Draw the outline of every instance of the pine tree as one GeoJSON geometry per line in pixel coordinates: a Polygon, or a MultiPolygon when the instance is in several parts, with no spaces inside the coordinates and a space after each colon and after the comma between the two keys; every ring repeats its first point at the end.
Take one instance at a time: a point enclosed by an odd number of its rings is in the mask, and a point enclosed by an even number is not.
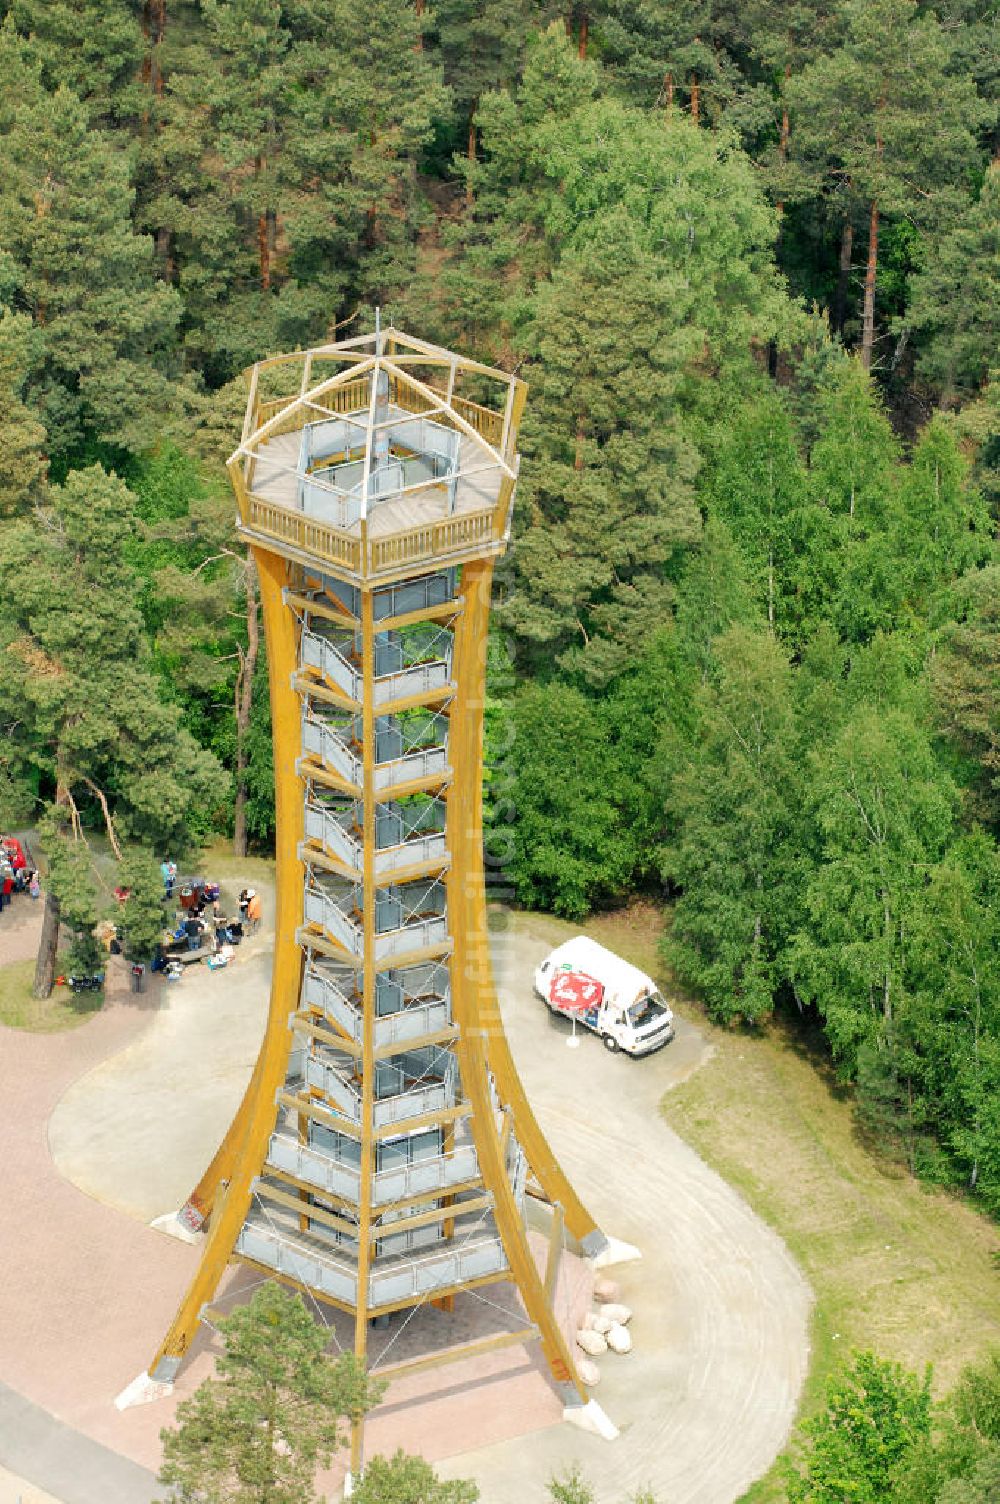
{"type": "Polygon", "coordinates": [[[40,63],[45,87],[54,93],[61,85],[69,88],[84,102],[90,124],[104,126],[123,123],[136,113],[139,97],[137,82],[143,48],[142,36],[134,5],[125,0],[13,0],[9,13],[18,30],[31,40],[33,50],[40,63]]]}
{"type": "Polygon", "coordinates": [[[163,884],[158,863],[150,848],[134,847],[124,853],[119,875],[120,884],[128,893],[120,915],[120,932],[124,953],[133,962],[148,963],[161,939],[164,925],[163,884]]]}
{"type": "Polygon", "coordinates": [[[970,80],[951,73],[953,44],[934,15],[921,13],[915,0],[846,0],[846,36],[842,45],[829,55],[816,58],[789,86],[794,154],[806,173],[800,194],[836,196],[850,220],[866,217],[868,232],[862,315],[861,360],[865,370],[872,366],[875,340],[875,307],[881,219],[887,215],[912,214],[925,223],[953,214],[956,185],[975,168],[979,152],[975,132],[987,113],[970,80]]]}
{"type": "Polygon", "coordinates": [[[521,308],[531,318],[524,338],[533,358],[525,370],[534,392],[523,430],[522,533],[514,564],[518,586],[507,619],[523,637],[566,656],[561,661],[600,684],[616,671],[639,640],[664,619],[670,597],[669,564],[701,531],[693,481],[701,460],[692,440],[696,396],[706,392],[694,373],[711,367],[719,378],[710,401],[746,378],[752,332],[777,329],[788,313],[765,248],[774,221],[740,162],[686,120],[659,122],[608,100],[542,124],[533,132],[534,212],[538,245],[521,256],[518,273],[556,263],[521,308]]]}
{"type": "MultiPolygon", "coordinates": [[[[301,1298],[270,1282],[254,1292],[249,1303],[219,1320],[226,1351],[217,1361],[217,1378],[209,1379],[177,1409],[177,1428],[161,1432],[165,1459],[159,1476],[177,1502],[200,1498],[228,1500],[228,1504],[254,1504],[265,1498],[273,1504],[314,1504],[316,1472],[327,1465],[345,1439],[344,1421],[362,1415],[378,1398],[380,1388],[365,1377],[349,1354],[334,1361],[326,1354],[329,1331],[314,1320],[301,1298]]],[[[454,1504],[466,1504],[464,1494],[454,1504]]]]}
{"type": "Polygon", "coordinates": [[[901,324],[914,333],[917,345],[917,372],[938,390],[943,406],[975,393],[985,384],[1000,338],[1000,164],[995,163],[988,169],[978,197],[926,244],[923,267],[912,277],[909,303],[901,324]]]}
{"type": "Polygon", "coordinates": [[[351,0],[337,0],[337,5],[317,4],[314,19],[296,35],[294,62],[296,96],[301,102],[300,127],[289,140],[291,167],[288,225],[290,285],[284,290],[283,328],[325,327],[338,303],[324,288],[324,278],[335,272],[346,282],[349,299],[386,303],[406,287],[415,267],[414,246],[429,210],[417,180],[417,166],[438,125],[450,116],[451,96],[442,83],[441,63],[423,44],[427,22],[418,9],[382,0],[359,6],[351,0]]]}
{"type": "Polygon", "coordinates": [[[735,9],[713,0],[688,0],[665,7],[652,0],[600,0],[592,6],[594,28],[600,41],[602,55],[622,91],[631,101],[672,111],[684,109],[696,123],[717,124],[741,87],[741,79],[733,53],[739,16],[735,9]]]}
{"type": "Polygon", "coordinates": [[[38,339],[27,316],[4,310],[0,314],[0,516],[23,510],[40,496],[47,468],[45,454],[47,432],[22,399],[29,374],[38,357],[38,339]]]}
{"type": "Polygon", "coordinates": [[[660,770],[671,837],[660,856],[662,877],[679,892],[663,947],[666,958],[682,979],[697,987],[715,1019],[757,1022],[771,1012],[776,990],[784,974],[784,948],[796,914],[795,827],[796,788],[793,769],[796,738],[789,666],[785,654],[768,634],[737,627],[723,634],[713,645],[718,677],[704,686],[697,701],[698,730],[690,748],[667,743],[660,770]]]}
{"type": "Polygon", "coordinates": [[[643,252],[620,214],[578,253],[568,254],[535,301],[537,372],[534,409],[524,427],[525,474],[521,508],[532,520],[522,534],[515,563],[521,585],[504,618],[532,640],[561,648],[565,664],[577,664],[596,682],[603,682],[622,666],[631,647],[664,616],[669,595],[663,570],[675,549],[693,543],[701,529],[692,487],[698,459],[683,434],[674,405],[684,352],[668,341],[672,309],[671,287],[658,263],[643,252]]]}
{"type": "Polygon", "coordinates": [[[543,0],[438,0],[433,7],[437,49],[443,62],[445,83],[453,90],[460,129],[464,130],[464,146],[468,162],[475,163],[477,142],[476,110],[485,93],[513,85],[519,80],[529,35],[551,19],[554,7],[543,0]]]}
{"type": "Polygon", "coordinates": [[[133,200],[127,162],[102,133],[90,127],[84,105],[66,86],[47,95],[7,23],[0,38],[0,65],[8,65],[23,93],[21,106],[10,116],[0,109],[0,146],[9,167],[0,186],[0,237],[10,261],[8,303],[30,314],[40,335],[40,357],[32,373],[29,394],[41,410],[53,455],[73,450],[87,432],[136,449],[148,443],[174,396],[166,372],[167,353],[179,312],[175,294],[153,282],[151,242],[133,233],[130,218],[133,200]]]}
{"type": "MultiPolygon", "coordinates": [[[[163,703],[149,663],[135,575],[122,555],[135,526],[134,502],[123,483],[96,468],[71,472],[65,484],[50,489],[45,506],[0,533],[0,723],[19,732],[4,739],[4,758],[15,781],[31,783],[58,807],[60,820],[79,840],[86,818],[103,827],[116,857],[124,838],[182,849],[192,838],[204,833],[225,792],[226,779],[216,760],[180,728],[177,710],[163,703]]],[[[54,958],[57,926],[48,928],[45,939],[54,958]]]]}
{"type": "Polygon", "coordinates": [[[408,1456],[399,1449],[390,1459],[375,1455],[366,1464],[363,1476],[352,1492],[356,1504],[476,1504],[480,1491],[470,1479],[439,1479],[431,1466],[420,1457],[408,1456]]]}

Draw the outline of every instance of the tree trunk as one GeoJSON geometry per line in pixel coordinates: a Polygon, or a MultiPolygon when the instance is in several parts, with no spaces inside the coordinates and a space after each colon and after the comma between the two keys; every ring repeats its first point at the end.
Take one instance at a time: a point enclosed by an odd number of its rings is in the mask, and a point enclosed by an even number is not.
{"type": "Polygon", "coordinates": [[[248,553],[245,576],[246,596],[247,649],[242,658],[236,680],[234,703],[237,734],[235,777],[234,824],[234,854],[241,857],[247,854],[246,808],[248,793],[246,783],[247,754],[246,739],[249,728],[253,702],[253,687],[256,665],[259,654],[259,625],[256,571],[252,556],[248,553]]]}
{"type": "Polygon", "coordinates": [[[60,923],[60,902],[47,886],[44,898],[43,923],[36,963],[32,992],[34,999],[45,999],[50,996],[54,981],[60,923]]]}
{"type": "MultiPolygon", "coordinates": [[[[268,230],[268,212],[257,213],[257,235],[259,274],[262,290],[269,291],[271,283],[271,267],[270,244],[268,230]]],[[[256,183],[259,186],[262,175],[266,169],[266,161],[262,155],[257,155],[254,164],[254,175],[256,183]]]]}
{"type": "Polygon", "coordinates": [[[166,27],[166,0],[155,0],[153,7],[153,22],[151,39],[153,44],[151,75],[152,86],[154,94],[158,97],[162,96],[164,87],[163,71],[160,62],[160,50],[166,27]]]}
{"type": "Polygon", "coordinates": [[[842,333],[846,315],[847,295],[850,276],[853,241],[853,225],[850,217],[846,216],[843,222],[837,286],[835,295],[833,325],[836,332],[842,333]]]}
{"type": "Polygon", "coordinates": [[[589,16],[585,9],[581,17],[578,44],[578,55],[580,60],[586,60],[588,51],[589,31],[589,16]]]}
{"type": "Polygon", "coordinates": [[[862,329],[861,364],[866,371],[870,371],[872,362],[874,333],[874,301],[877,271],[879,220],[878,202],[873,199],[871,204],[868,252],[864,290],[862,329]]]}
{"type": "Polygon", "coordinates": [[[174,261],[172,251],[172,233],[170,229],[165,227],[159,227],[155,234],[155,248],[163,279],[168,284],[173,282],[174,276],[174,261]]]}
{"type": "MultiPolygon", "coordinates": [[[[790,135],[790,120],[787,102],[783,95],[781,124],[778,147],[778,158],[780,166],[784,167],[787,160],[788,146],[790,135]]],[[[784,209],[784,203],[783,199],[776,202],[776,211],[779,217],[776,248],[776,254],[780,247],[782,232],[782,220],[784,209]]],[[[784,76],[786,89],[790,77],[791,69],[790,64],[786,64],[784,76]]]]}
{"type": "Polygon", "coordinates": [[[695,125],[699,125],[700,113],[700,87],[697,75],[692,74],[691,79],[690,106],[692,119],[695,125]]]}
{"type": "Polygon", "coordinates": [[[668,115],[672,114],[674,99],[674,82],[672,72],[668,72],[665,76],[664,84],[665,102],[666,110],[668,115]]]}
{"type": "Polygon", "coordinates": [[[586,436],[584,415],[578,417],[575,437],[576,441],[574,467],[575,471],[580,472],[584,469],[584,445],[586,436]]]}
{"type": "MultiPolygon", "coordinates": [[[[475,123],[475,117],[476,105],[474,104],[470,113],[467,143],[467,159],[470,166],[470,170],[476,160],[477,138],[477,131],[475,123]]],[[[473,201],[473,189],[471,169],[467,181],[466,198],[466,204],[470,209],[473,201]]]]}
{"type": "Polygon", "coordinates": [[[884,1020],[890,1024],[892,1020],[891,971],[890,955],[893,925],[887,895],[883,892],[884,918],[884,940],[886,948],[885,971],[883,982],[883,991],[882,1008],[884,1020]]]}
{"type": "Polygon", "coordinates": [[[264,291],[269,291],[271,283],[270,260],[270,249],[268,235],[267,214],[259,214],[258,219],[258,242],[259,266],[261,286],[264,291]]]}

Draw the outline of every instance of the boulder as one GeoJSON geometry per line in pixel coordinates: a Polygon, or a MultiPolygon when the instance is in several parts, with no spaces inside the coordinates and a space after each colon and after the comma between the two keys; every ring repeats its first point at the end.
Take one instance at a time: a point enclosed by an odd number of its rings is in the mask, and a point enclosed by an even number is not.
{"type": "Polygon", "coordinates": [[[608,1332],[606,1340],[609,1348],[616,1353],[621,1354],[629,1353],[632,1349],[632,1343],[631,1334],[625,1326],[620,1324],[613,1324],[608,1332]]]}
{"type": "Polygon", "coordinates": [[[609,1303],[604,1305],[602,1314],[610,1319],[614,1324],[627,1325],[632,1318],[632,1309],[624,1304],[609,1303]]]}
{"type": "Polygon", "coordinates": [[[600,1382],[600,1370],[596,1362],[587,1357],[582,1357],[576,1361],[577,1372],[582,1383],[588,1388],[592,1388],[600,1382]]]}
{"type": "Polygon", "coordinates": [[[617,1301],[619,1294],[619,1285],[613,1280],[599,1277],[595,1282],[593,1292],[595,1301],[602,1303],[617,1301]]]}
{"type": "Polygon", "coordinates": [[[603,1313],[590,1313],[585,1324],[591,1329],[602,1335],[606,1336],[615,1323],[606,1315],[603,1313]]]}
{"type": "Polygon", "coordinates": [[[604,1336],[592,1330],[585,1328],[576,1332],[576,1343],[588,1356],[595,1357],[607,1352],[608,1344],[604,1336]]]}

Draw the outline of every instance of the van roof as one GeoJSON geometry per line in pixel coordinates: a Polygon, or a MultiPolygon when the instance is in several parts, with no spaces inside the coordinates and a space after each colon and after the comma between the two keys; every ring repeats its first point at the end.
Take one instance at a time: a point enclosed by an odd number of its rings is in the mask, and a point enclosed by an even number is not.
{"type": "Polygon", "coordinates": [[[583,970],[630,1003],[642,990],[655,989],[655,983],[648,975],[588,937],[578,936],[564,943],[551,952],[547,959],[556,966],[566,965],[583,970]]]}

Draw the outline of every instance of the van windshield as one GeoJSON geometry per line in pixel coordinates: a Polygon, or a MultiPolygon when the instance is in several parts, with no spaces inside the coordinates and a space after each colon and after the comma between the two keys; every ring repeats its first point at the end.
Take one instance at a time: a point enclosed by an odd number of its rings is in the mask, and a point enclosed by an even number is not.
{"type": "Polygon", "coordinates": [[[666,1011],[666,1006],[659,993],[649,993],[639,998],[627,1009],[627,1017],[633,1028],[642,1028],[656,1023],[666,1011]]]}

